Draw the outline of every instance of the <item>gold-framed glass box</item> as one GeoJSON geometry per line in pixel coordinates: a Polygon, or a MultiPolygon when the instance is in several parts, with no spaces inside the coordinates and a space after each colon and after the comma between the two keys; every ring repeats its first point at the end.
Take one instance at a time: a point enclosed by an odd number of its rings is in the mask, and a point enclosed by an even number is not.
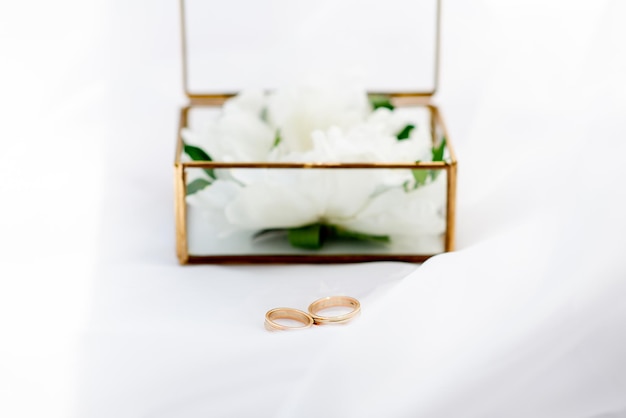
{"type": "MultiPolygon", "coordinates": [[[[180,0],[184,89],[190,103],[181,110],[174,165],[176,236],[177,255],[180,263],[333,263],[388,260],[418,262],[454,248],[457,160],[439,108],[431,100],[437,90],[439,67],[441,0],[362,2],[343,0],[312,2],[288,0],[238,0],[227,2],[212,0],[180,0]],[[326,162],[210,161],[185,158],[184,131],[196,128],[219,113],[222,105],[241,90],[255,88],[270,90],[292,81],[301,73],[338,73],[347,70],[356,71],[365,82],[370,96],[386,98],[397,109],[410,115],[441,155],[432,161],[400,162],[326,162]],[[231,178],[273,178],[303,187],[319,187],[337,194],[342,194],[341,184],[366,185],[369,179],[378,178],[383,174],[412,180],[404,183],[404,192],[415,200],[401,200],[398,209],[383,215],[394,220],[394,231],[374,231],[373,236],[387,239],[358,239],[337,232],[358,224],[358,220],[351,220],[331,232],[341,237],[315,249],[290,245],[287,232],[270,229],[264,231],[243,228],[225,233],[214,225],[219,213],[205,213],[189,203],[190,186],[203,172],[231,178]],[[421,181],[427,187],[417,188],[421,181]]],[[[384,216],[370,211],[370,218],[384,216]]]]}

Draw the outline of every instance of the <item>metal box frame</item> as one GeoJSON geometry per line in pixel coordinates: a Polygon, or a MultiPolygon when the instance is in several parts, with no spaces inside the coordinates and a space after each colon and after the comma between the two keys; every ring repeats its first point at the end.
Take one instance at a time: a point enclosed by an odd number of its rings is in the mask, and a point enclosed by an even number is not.
{"type": "Polygon", "coordinates": [[[373,261],[392,261],[421,262],[436,254],[319,254],[313,252],[309,254],[235,255],[198,255],[190,254],[188,248],[187,231],[186,170],[190,168],[220,169],[237,168],[279,169],[321,169],[325,170],[342,169],[381,169],[446,170],[446,229],[444,239],[444,252],[454,250],[456,203],[457,159],[440,111],[431,101],[437,90],[439,79],[441,0],[437,0],[434,87],[431,91],[387,92],[369,92],[369,94],[381,94],[388,95],[395,106],[423,106],[429,110],[433,145],[445,138],[448,157],[445,161],[409,163],[287,163],[194,161],[184,162],[180,159],[183,148],[182,129],[187,127],[189,111],[197,107],[218,107],[237,93],[231,92],[208,94],[193,93],[189,89],[187,70],[188,61],[185,22],[185,0],[180,0],[183,71],[183,85],[189,104],[181,109],[174,165],[176,240],[176,247],[178,259],[181,264],[219,263],[224,264],[291,263],[343,263],[373,261]]]}

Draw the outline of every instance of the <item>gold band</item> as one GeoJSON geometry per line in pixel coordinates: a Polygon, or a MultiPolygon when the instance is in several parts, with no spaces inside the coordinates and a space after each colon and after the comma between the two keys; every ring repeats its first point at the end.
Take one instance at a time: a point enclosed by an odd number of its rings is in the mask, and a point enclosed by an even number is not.
{"type": "Polygon", "coordinates": [[[319,299],[310,304],[308,310],[313,319],[315,324],[334,324],[345,323],[351,320],[360,313],[360,302],[354,298],[346,296],[331,296],[319,299]],[[346,307],[353,308],[351,312],[335,316],[326,316],[318,315],[319,312],[330,307],[346,307]]]}
{"type": "Polygon", "coordinates": [[[265,328],[271,331],[305,329],[312,326],[314,322],[312,316],[307,313],[297,309],[281,307],[283,308],[275,308],[268,311],[265,316],[265,328]],[[302,323],[302,326],[291,326],[280,324],[273,321],[277,319],[288,319],[297,321],[302,323]]]}

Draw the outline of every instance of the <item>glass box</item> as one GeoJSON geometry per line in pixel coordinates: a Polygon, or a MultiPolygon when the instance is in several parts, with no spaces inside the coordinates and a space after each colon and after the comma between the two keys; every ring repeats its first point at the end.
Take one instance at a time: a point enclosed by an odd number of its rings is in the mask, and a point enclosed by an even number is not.
{"type": "Polygon", "coordinates": [[[183,82],[189,104],[181,110],[175,157],[175,204],[177,253],[180,263],[331,263],[387,260],[421,262],[433,255],[452,250],[454,243],[457,161],[439,109],[431,101],[438,84],[440,5],[438,0],[371,2],[341,0],[316,2],[255,0],[223,2],[212,0],[180,0],[183,49],[183,82]],[[291,82],[303,73],[333,74],[347,71],[358,74],[372,100],[386,99],[394,110],[412,120],[438,156],[430,161],[270,161],[189,159],[184,133],[197,129],[214,119],[228,99],[245,89],[273,90],[291,82]]]}

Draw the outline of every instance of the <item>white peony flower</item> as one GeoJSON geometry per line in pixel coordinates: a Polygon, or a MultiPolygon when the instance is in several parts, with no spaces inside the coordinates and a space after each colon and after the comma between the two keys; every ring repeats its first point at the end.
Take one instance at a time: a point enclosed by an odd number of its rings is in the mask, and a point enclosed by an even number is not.
{"type": "Polygon", "coordinates": [[[183,129],[182,134],[184,141],[188,144],[200,147],[216,161],[263,161],[267,158],[268,152],[272,147],[275,137],[275,131],[261,118],[265,103],[265,97],[263,92],[247,92],[229,100],[224,104],[223,111],[219,118],[207,122],[205,126],[194,130],[188,129],[183,129]]]}
{"type": "Polygon", "coordinates": [[[322,223],[339,226],[352,231],[366,234],[396,236],[427,234],[437,235],[445,232],[445,220],[442,212],[445,202],[445,188],[442,183],[442,176],[435,182],[408,192],[401,187],[388,188],[377,193],[381,173],[388,170],[374,169],[244,169],[232,174],[235,179],[255,179],[244,187],[236,181],[218,180],[210,186],[188,197],[188,203],[208,208],[218,222],[225,222],[233,227],[249,230],[259,230],[275,228],[291,228],[316,223],[322,223]]]}
{"type": "Polygon", "coordinates": [[[245,229],[289,228],[320,222],[332,224],[345,219],[350,219],[364,207],[376,189],[378,173],[374,170],[355,170],[315,169],[299,170],[295,169],[285,170],[272,169],[254,170],[247,171],[255,171],[256,181],[243,187],[227,206],[225,210],[229,222],[245,229]]]}
{"type": "Polygon", "coordinates": [[[445,232],[446,225],[443,210],[445,203],[445,188],[439,175],[438,180],[422,187],[408,192],[398,188],[390,189],[371,199],[365,207],[351,219],[336,224],[350,230],[362,233],[374,235],[404,236],[409,235],[438,235],[445,232]]]}
{"type": "MultiPolygon", "coordinates": [[[[190,170],[189,180],[204,176],[211,184],[187,197],[187,202],[204,210],[211,222],[220,224],[219,233],[226,234],[237,229],[256,230],[299,227],[316,223],[335,226],[361,234],[396,237],[400,240],[417,235],[440,236],[445,230],[445,175],[441,175],[415,187],[415,177],[409,169],[221,169],[215,171],[218,180],[209,179],[202,170],[190,170]]],[[[412,122],[407,114],[384,108],[372,110],[364,90],[348,84],[331,84],[324,86],[292,87],[269,93],[258,91],[244,92],[226,102],[219,116],[200,129],[185,129],[182,133],[185,142],[203,149],[215,161],[238,162],[404,162],[427,161],[432,160],[432,143],[428,126],[415,126],[405,139],[399,140],[397,135],[412,122]]]]}
{"type": "Polygon", "coordinates": [[[371,110],[365,91],[355,86],[330,84],[322,86],[312,85],[298,88],[294,87],[278,90],[269,96],[268,118],[271,124],[280,130],[280,134],[285,148],[291,151],[303,152],[312,149],[312,142],[311,133],[316,130],[325,130],[332,127],[336,127],[346,130],[364,121],[371,110]]]}

